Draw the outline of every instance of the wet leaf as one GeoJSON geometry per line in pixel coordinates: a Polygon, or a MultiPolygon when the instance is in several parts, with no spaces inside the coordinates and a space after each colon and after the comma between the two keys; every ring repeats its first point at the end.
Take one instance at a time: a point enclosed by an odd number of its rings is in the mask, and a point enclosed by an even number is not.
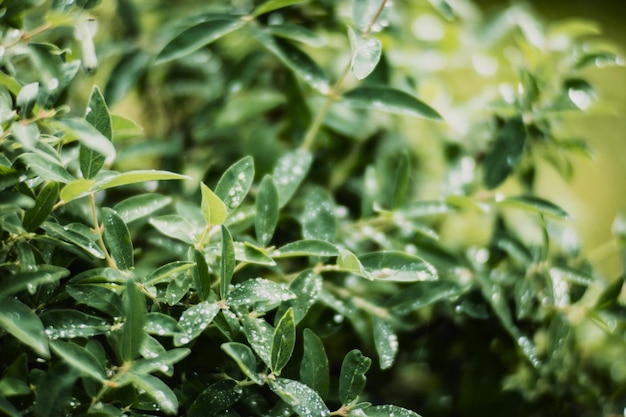
{"type": "Polygon", "coordinates": [[[438,112],[412,95],[403,91],[381,86],[365,86],[356,88],[347,92],[343,96],[343,101],[355,108],[376,110],[386,112],[402,115],[428,119],[437,121],[442,119],[438,112]]]}
{"type": "Polygon", "coordinates": [[[112,209],[106,207],[102,209],[102,221],[104,230],[103,237],[112,259],[114,260],[117,267],[122,270],[129,270],[133,267],[134,263],[133,247],[130,233],[126,225],[120,216],[112,209]]]}
{"type": "Polygon", "coordinates": [[[382,53],[382,44],[378,39],[371,37],[363,38],[357,35],[351,27],[348,27],[348,31],[352,55],[351,68],[353,73],[357,79],[362,80],[366,78],[373,71],[380,60],[382,53]]]}
{"type": "Polygon", "coordinates": [[[102,285],[94,284],[81,284],[79,285],[67,285],[66,290],[70,296],[76,300],[77,302],[94,308],[112,317],[120,317],[123,313],[123,307],[121,298],[115,291],[102,285]]]}
{"type": "Polygon", "coordinates": [[[172,203],[172,198],[171,197],[153,193],[147,193],[133,196],[115,205],[114,208],[126,224],[145,217],[172,203]]]}
{"type": "Polygon", "coordinates": [[[436,279],[437,273],[434,267],[420,258],[403,252],[395,251],[381,251],[365,254],[359,257],[364,269],[372,279],[387,281],[404,282],[410,282],[430,280],[436,279]]]}
{"type": "MultiPolygon", "coordinates": [[[[67,117],[55,122],[55,126],[62,131],[76,138],[80,142],[81,147],[85,147],[101,155],[105,158],[114,158],[116,154],[115,149],[112,143],[104,134],[99,131],[86,120],[74,117],[67,117]]],[[[91,164],[95,164],[95,161],[91,161],[85,153],[81,162],[81,173],[83,168],[87,169],[91,164]]],[[[95,175],[99,170],[96,164],[83,173],[86,177],[87,173],[95,175]]]]}
{"type": "Polygon", "coordinates": [[[290,291],[286,285],[261,278],[256,278],[247,280],[241,283],[234,285],[231,289],[226,300],[227,305],[231,306],[244,305],[253,305],[257,303],[272,304],[277,304],[294,298],[297,296],[290,291]]]}
{"type": "Polygon", "coordinates": [[[182,333],[175,335],[174,340],[174,345],[179,346],[187,344],[200,335],[213,320],[219,311],[219,306],[215,303],[204,301],[184,311],[179,320],[179,326],[183,329],[182,333]]]}
{"type": "Polygon", "coordinates": [[[120,341],[120,357],[123,362],[129,362],[137,357],[144,337],[144,328],[147,312],[145,298],[137,286],[132,280],[128,279],[126,283],[126,290],[123,297],[124,320],[120,341]]]}
{"type": "Polygon", "coordinates": [[[203,183],[201,183],[201,191],[202,195],[201,208],[204,219],[210,225],[219,225],[223,224],[228,214],[226,206],[222,200],[208,187],[203,183]]]}
{"type": "Polygon", "coordinates": [[[305,270],[296,277],[289,285],[289,289],[293,294],[297,294],[297,297],[282,302],[278,311],[282,315],[289,307],[294,309],[295,324],[299,323],[306,315],[311,306],[316,302],[321,292],[323,280],[321,276],[315,273],[311,270],[305,270]]]}
{"type": "Polygon", "coordinates": [[[253,15],[258,16],[268,13],[275,10],[287,7],[293,5],[306,2],[310,0],[268,0],[260,5],[254,10],[253,15]]]}
{"type": "Polygon", "coordinates": [[[188,251],[188,259],[195,263],[195,267],[192,267],[190,271],[194,283],[194,287],[198,294],[199,300],[205,301],[208,299],[211,293],[211,278],[208,265],[204,253],[191,246],[188,251]]]}
{"type": "Polygon", "coordinates": [[[297,381],[281,378],[275,380],[269,382],[270,388],[284,401],[291,406],[296,413],[302,417],[309,417],[313,416],[326,417],[331,414],[324,402],[316,392],[308,386],[297,381]]]}
{"type": "Polygon", "coordinates": [[[382,370],[390,368],[393,364],[398,353],[399,345],[397,336],[388,322],[375,316],[372,316],[372,320],[374,343],[379,357],[380,367],[382,370]]]}
{"type": "Polygon", "coordinates": [[[298,150],[296,151],[288,152],[281,157],[277,162],[274,168],[272,176],[278,192],[279,200],[279,206],[282,207],[289,201],[298,188],[300,184],[306,176],[312,163],[312,154],[304,150],[298,150]]]}
{"type": "Polygon", "coordinates": [[[10,296],[0,295],[0,327],[20,341],[34,350],[39,355],[45,358],[50,358],[48,339],[44,331],[44,327],[39,317],[26,305],[10,296]]]}
{"type": "Polygon", "coordinates": [[[326,398],[328,394],[330,382],[329,369],[329,362],[322,342],[312,330],[306,328],[303,333],[303,340],[304,348],[303,356],[300,368],[300,380],[318,393],[322,399],[326,398]]]}
{"type": "Polygon", "coordinates": [[[307,256],[330,257],[339,255],[339,251],[336,246],[323,240],[309,239],[305,239],[288,243],[271,253],[272,258],[278,258],[302,256],[307,256]]]}
{"type": "Polygon", "coordinates": [[[293,308],[289,308],[281,318],[278,323],[274,331],[270,352],[270,368],[274,374],[279,375],[291,358],[296,340],[296,327],[293,308]]]}
{"type": "Polygon", "coordinates": [[[251,348],[244,344],[236,342],[229,342],[221,345],[221,349],[236,362],[241,370],[250,380],[259,385],[263,385],[264,383],[263,379],[256,373],[256,358],[251,348]]]}
{"type": "Polygon", "coordinates": [[[170,41],[157,56],[155,63],[157,65],[186,56],[226,35],[238,29],[244,24],[243,20],[233,18],[229,16],[222,17],[202,22],[185,30],[170,41]]]}
{"type": "Polygon", "coordinates": [[[389,416],[398,417],[420,417],[420,415],[414,412],[404,408],[398,406],[392,405],[382,405],[369,407],[365,410],[365,415],[368,417],[391,417],[389,416]]]}
{"type": "Polygon", "coordinates": [[[54,417],[65,414],[67,403],[71,398],[71,393],[76,381],[79,377],[79,373],[74,371],[67,364],[60,364],[48,371],[37,386],[35,392],[34,417],[54,417]]]}
{"type": "Polygon", "coordinates": [[[162,266],[154,271],[147,276],[144,285],[146,287],[153,286],[161,282],[165,282],[169,281],[173,279],[179,274],[187,272],[191,268],[196,264],[190,261],[175,261],[162,266]]]}
{"type": "Polygon", "coordinates": [[[273,236],[274,230],[278,221],[279,209],[279,201],[278,192],[271,177],[267,175],[265,175],[259,186],[256,201],[255,231],[257,240],[263,248],[267,246],[273,236]]]}
{"type": "Polygon", "coordinates": [[[254,179],[255,170],[253,158],[248,156],[238,161],[227,169],[222,175],[215,188],[215,193],[224,203],[229,212],[235,210],[243,201],[249,191],[254,179]]]}
{"type": "Polygon", "coordinates": [[[516,116],[503,121],[502,125],[497,128],[495,139],[485,159],[485,169],[484,178],[485,184],[488,188],[493,189],[499,185],[515,170],[522,158],[527,142],[527,136],[526,127],[521,116],[516,116]]]}
{"type": "Polygon", "coordinates": [[[365,387],[366,381],[365,373],[368,371],[371,365],[371,359],[363,356],[359,350],[354,349],[346,355],[342,364],[339,381],[339,398],[342,404],[348,404],[357,399],[365,387]]]}
{"type": "Polygon", "coordinates": [[[37,266],[33,271],[26,267],[23,272],[19,272],[14,275],[5,277],[0,282],[0,295],[13,295],[28,289],[31,293],[35,291],[39,285],[56,283],[61,279],[69,275],[70,271],[65,268],[52,265],[44,265],[37,266]]]}
{"type": "Polygon", "coordinates": [[[255,352],[268,368],[271,364],[271,355],[270,351],[272,344],[274,329],[268,322],[262,319],[251,317],[244,317],[242,321],[244,333],[248,342],[255,352]]]}
{"type": "Polygon", "coordinates": [[[86,338],[97,335],[106,333],[111,327],[109,323],[100,317],[89,315],[77,310],[65,309],[53,309],[42,313],[40,317],[45,326],[45,334],[52,340],[70,338],[86,338]]]}
{"type": "Polygon", "coordinates": [[[228,294],[231,281],[236,263],[234,246],[232,237],[228,229],[222,225],[221,232],[222,242],[222,246],[220,262],[220,294],[222,299],[226,299],[228,294]]]}
{"type": "Polygon", "coordinates": [[[104,381],[106,377],[104,368],[100,364],[96,357],[88,350],[83,347],[71,342],[57,341],[51,341],[50,346],[55,353],[61,357],[63,361],[81,373],[81,375],[91,377],[98,381],[104,381]]]}
{"type": "Polygon", "coordinates": [[[148,374],[159,371],[163,373],[168,373],[171,367],[175,364],[179,362],[190,354],[191,350],[187,348],[177,348],[166,351],[160,353],[156,356],[142,359],[138,359],[132,362],[130,370],[131,373],[140,374],[148,374]]]}
{"type": "Polygon", "coordinates": [[[405,315],[441,300],[455,297],[461,294],[462,290],[461,286],[454,281],[446,280],[435,280],[433,281],[425,281],[417,283],[405,288],[390,300],[391,310],[394,314],[405,315]]]}
{"type": "MultiPolygon", "coordinates": [[[[87,113],[85,117],[86,121],[90,124],[107,139],[111,142],[113,137],[112,128],[112,122],[110,113],[103,96],[97,86],[94,86],[91,94],[87,108],[87,113]]],[[[80,168],[84,178],[91,179],[98,173],[105,163],[106,156],[91,148],[85,146],[81,144],[79,156],[80,168]]]]}
{"type": "Polygon", "coordinates": [[[186,218],[179,215],[165,215],[154,218],[150,218],[149,223],[153,226],[160,232],[165,235],[189,244],[194,246],[196,237],[199,232],[186,218]]]}
{"type": "Polygon", "coordinates": [[[304,212],[302,218],[303,237],[306,239],[315,239],[330,242],[334,242],[336,237],[337,229],[335,214],[334,203],[331,197],[325,190],[320,187],[315,187],[306,195],[304,212]]]}
{"type": "Polygon", "coordinates": [[[26,231],[33,232],[45,221],[51,212],[59,197],[59,184],[55,182],[50,182],[44,186],[44,187],[37,196],[34,206],[26,211],[23,218],[22,223],[26,231]]]}
{"type": "Polygon", "coordinates": [[[218,413],[226,410],[240,399],[243,391],[236,381],[230,380],[223,380],[212,384],[199,394],[191,405],[187,415],[189,417],[208,417],[222,415],[218,413]]]}
{"type": "Polygon", "coordinates": [[[149,312],[146,316],[144,327],[145,332],[161,336],[172,336],[178,333],[182,333],[183,329],[179,325],[177,320],[166,314],[154,312],[149,312]]]}
{"type": "Polygon", "coordinates": [[[174,392],[170,389],[168,385],[158,378],[153,376],[144,374],[130,373],[129,376],[134,385],[145,392],[153,399],[154,399],[161,409],[167,414],[173,415],[177,414],[178,408],[178,400],[174,392]]]}

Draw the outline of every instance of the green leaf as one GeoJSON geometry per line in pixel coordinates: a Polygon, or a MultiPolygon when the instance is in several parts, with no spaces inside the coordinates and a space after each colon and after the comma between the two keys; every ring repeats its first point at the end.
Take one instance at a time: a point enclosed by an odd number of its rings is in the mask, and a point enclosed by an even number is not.
{"type": "Polygon", "coordinates": [[[0,282],[0,295],[14,295],[26,289],[33,294],[39,285],[56,283],[61,279],[69,275],[70,271],[65,268],[52,265],[44,265],[37,265],[33,271],[25,267],[23,272],[19,272],[12,276],[8,276],[0,282]]]}
{"type": "Polygon", "coordinates": [[[106,207],[102,209],[103,225],[103,237],[112,258],[119,269],[124,270],[130,270],[134,264],[134,259],[132,242],[129,230],[120,216],[112,209],[106,207]]]}
{"type": "Polygon", "coordinates": [[[238,161],[227,169],[222,175],[215,188],[215,193],[224,203],[229,212],[237,208],[243,201],[249,191],[254,179],[255,170],[254,166],[254,162],[251,156],[247,156],[238,161]]]}
{"type": "Polygon", "coordinates": [[[296,340],[296,326],[293,309],[289,308],[281,318],[278,323],[274,331],[270,353],[270,368],[274,374],[279,375],[282,370],[287,364],[291,358],[296,340]]]}
{"type": "Polygon", "coordinates": [[[183,330],[179,325],[176,319],[166,314],[153,312],[147,314],[144,329],[147,333],[154,334],[161,336],[172,336],[177,333],[181,333],[183,330]]]}
{"type": "Polygon", "coordinates": [[[123,301],[124,316],[125,320],[122,329],[120,345],[120,359],[124,362],[129,362],[135,359],[138,355],[144,336],[144,327],[147,313],[145,297],[134,282],[129,278],[126,283],[126,290],[124,294],[123,301]]]}
{"type": "Polygon", "coordinates": [[[527,195],[506,198],[498,203],[499,205],[520,208],[529,211],[560,219],[568,219],[569,217],[568,213],[560,207],[553,203],[537,196],[527,195]]]}
{"type": "Polygon", "coordinates": [[[184,273],[183,274],[179,274],[169,281],[166,290],[165,295],[162,299],[169,305],[173,306],[179,303],[185,295],[187,295],[193,285],[193,279],[190,273],[184,273]]]}
{"type": "Polygon", "coordinates": [[[288,152],[281,157],[277,162],[273,170],[272,176],[278,192],[279,198],[279,207],[284,207],[296,191],[308,172],[313,158],[311,153],[307,151],[299,149],[299,150],[288,152]]]}
{"type": "Polygon", "coordinates": [[[437,277],[437,273],[433,266],[417,257],[404,252],[394,251],[380,251],[370,253],[360,256],[361,263],[371,278],[384,281],[405,282],[432,280],[437,277]]]}
{"type": "Polygon", "coordinates": [[[106,321],[101,318],[83,313],[77,310],[63,309],[52,309],[43,312],[40,317],[45,326],[45,334],[52,340],[60,338],[86,338],[108,332],[111,327],[106,321]]]}
{"type": "Polygon", "coordinates": [[[391,208],[396,209],[402,206],[406,200],[410,179],[410,159],[408,153],[403,153],[398,163],[398,165],[393,183],[392,194],[391,208]]]}
{"type": "Polygon", "coordinates": [[[245,305],[252,305],[256,303],[277,304],[296,297],[284,284],[278,283],[262,278],[256,278],[247,280],[241,283],[234,285],[231,289],[226,300],[226,304],[230,306],[245,305]]]}
{"type": "MultiPolygon", "coordinates": [[[[103,96],[98,87],[94,85],[87,109],[87,112],[85,117],[86,121],[90,124],[107,139],[111,142],[113,137],[112,130],[112,121],[110,113],[103,96]]],[[[91,148],[81,145],[79,157],[80,167],[82,173],[85,178],[93,178],[100,170],[103,166],[106,158],[104,155],[91,148]]]]}
{"type": "Polygon", "coordinates": [[[15,103],[20,119],[24,120],[29,119],[35,106],[37,102],[37,98],[39,90],[39,82],[35,82],[23,86],[19,92],[16,98],[16,103],[15,103]]]}
{"type": "Polygon", "coordinates": [[[199,233],[187,219],[179,215],[165,215],[154,218],[150,218],[149,223],[153,226],[160,232],[165,235],[189,244],[191,245],[195,245],[196,237],[199,233]]]}
{"type": "Polygon", "coordinates": [[[496,135],[494,142],[485,159],[485,167],[484,178],[485,184],[488,188],[493,189],[499,185],[515,170],[522,158],[527,141],[527,133],[525,124],[521,116],[516,116],[503,121],[501,125],[497,128],[496,135]]]}
{"type": "Polygon", "coordinates": [[[140,374],[149,374],[158,371],[165,373],[167,373],[173,364],[174,365],[186,357],[191,353],[191,350],[187,348],[177,348],[166,351],[160,353],[156,356],[142,359],[138,359],[132,362],[130,370],[131,373],[140,374]]]}
{"type": "Polygon", "coordinates": [[[375,19],[379,9],[382,4],[382,0],[352,0],[352,19],[353,23],[359,32],[365,32],[371,24],[375,23],[374,19],[375,19]]]}
{"type": "Polygon", "coordinates": [[[113,141],[116,142],[135,137],[143,135],[143,129],[132,120],[123,116],[115,114],[111,114],[112,126],[113,137],[113,141]]]}
{"type": "Polygon", "coordinates": [[[65,364],[60,364],[48,371],[36,387],[34,407],[34,417],[57,417],[66,413],[76,379],[80,376],[77,372],[73,372],[72,368],[65,364]]]}
{"type": "Polygon", "coordinates": [[[321,292],[323,280],[321,276],[315,273],[311,270],[306,270],[301,273],[290,283],[289,288],[292,293],[298,296],[281,303],[279,310],[281,314],[289,308],[293,308],[295,323],[299,323],[306,315],[311,306],[316,302],[321,292]]]}
{"type": "Polygon", "coordinates": [[[84,376],[88,376],[93,378],[98,381],[103,382],[106,378],[105,371],[95,356],[90,351],[83,347],[71,342],[57,341],[51,341],[50,346],[55,353],[60,356],[63,361],[77,370],[84,376]]]}
{"type": "Polygon", "coordinates": [[[368,417],[387,417],[391,416],[398,417],[420,417],[420,415],[414,412],[404,408],[398,406],[392,405],[382,405],[369,407],[365,410],[365,415],[368,417]]]}
{"type": "Polygon", "coordinates": [[[138,170],[122,173],[117,173],[111,172],[104,182],[98,182],[96,186],[91,191],[97,191],[131,184],[144,183],[149,181],[168,180],[187,180],[191,179],[190,177],[172,172],[155,170],[138,170]]]}
{"type": "Polygon", "coordinates": [[[339,382],[339,397],[341,402],[346,405],[357,399],[365,387],[366,381],[365,374],[371,366],[371,359],[364,357],[358,349],[354,349],[348,353],[345,357],[341,367],[339,382]]]}
{"type": "Polygon", "coordinates": [[[21,342],[30,347],[40,356],[46,358],[50,357],[48,342],[48,338],[44,332],[44,327],[40,319],[31,309],[21,302],[10,296],[0,295],[0,327],[2,328],[21,342]]]}
{"type": "Polygon", "coordinates": [[[275,38],[266,31],[257,29],[252,32],[256,39],[299,77],[313,88],[322,94],[328,94],[330,91],[330,81],[324,71],[311,57],[301,50],[289,43],[280,39],[275,38]]]}
{"type": "Polygon", "coordinates": [[[172,198],[168,196],[164,196],[156,193],[148,193],[130,197],[127,199],[122,201],[114,206],[115,211],[118,213],[123,220],[127,224],[131,222],[145,217],[172,203],[172,198]]]}
{"type": "Polygon", "coordinates": [[[22,417],[22,415],[8,400],[5,395],[1,395],[3,396],[0,396],[0,412],[9,417],[22,417]]]}
{"type": "Polygon", "coordinates": [[[179,326],[183,329],[182,333],[175,335],[174,340],[174,345],[179,346],[187,344],[200,335],[213,320],[219,310],[218,304],[204,301],[184,311],[179,320],[179,326]]]}
{"type": "Polygon", "coordinates": [[[92,307],[109,315],[109,316],[116,317],[123,315],[123,304],[121,299],[116,292],[102,285],[94,284],[81,284],[79,285],[68,285],[65,287],[68,294],[79,303],[92,307]]]}
{"type": "Polygon", "coordinates": [[[248,242],[234,242],[235,254],[236,260],[243,262],[268,266],[272,266],[276,265],[275,261],[267,255],[266,251],[248,242]]]}
{"type": "Polygon", "coordinates": [[[264,383],[263,379],[256,373],[256,358],[251,348],[244,344],[236,342],[229,342],[221,345],[221,349],[236,362],[241,370],[250,380],[259,385],[263,385],[264,383]]]}
{"type": "Polygon", "coordinates": [[[201,183],[201,190],[202,196],[201,207],[202,213],[208,225],[220,225],[224,223],[228,213],[226,206],[222,200],[208,187],[203,183],[201,183]]]}
{"type": "Polygon", "coordinates": [[[172,39],[157,56],[155,63],[157,65],[186,56],[226,35],[240,28],[244,24],[244,20],[232,18],[227,15],[222,17],[200,23],[185,30],[172,39]]]}
{"type": "Polygon", "coordinates": [[[310,1],[308,0],[270,0],[263,3],[256,8],[252,13],[254,17],[279,9],[287,7],[293,5],[310,1]]]}
{"type": "Polygon", "coordinates": [[[188,259],[196,264],[191,270],[192,278],[194,283],[194,287],[196,290],[201,301],[206,301],[211,293],[211,278],[208,265],[204,253],[198,250],[194,247],[189,247],[188,252],[188,259]]]}
{"type": "Polygon", "coordinates": [[[294,24],[284,23],[282,24],[274,24],[267,27],[267,30],[274,36],[288,39],[303,43],[312,47],[321,47],[326,45],[326,39],[320,34],[303,26],[294,24]]]}
{"type": "MultiPolygon", "coordinates": [[[[146,73],[147,69],[151,63],[153,55],[140,48],[133,48],[125,52],[110,72],[105,88],[105,101],[110,104],[115,103],[122,99],[131,90],[135,87],[142,76],[146,73]]],[[[113,117],[114,127],[113,125],[114,136],[114,140],[120,139],[115,123],[117,123],[113,117]]],[[[127,132],[135,137],[136,130],[132,132],[127,129],[123,136],[127,136],[127,132]]]]}
{"type": "Polygon", "coordinates": [[[356,255],[350,251],[346,249],[340,249],[340,254],[337,260],[337,266],[339,270],[352,273],[373,280],[373,279],[365,269],[356,255]]]}
{"type": "Polygon", "coordinates": [[[278,378],[268,383],[273,392],[279,396],[284,401],[301,417],[309,417],[313,416],[326,417],[331,414],[324,402],[316,392],[305,384],[297,381],[282,378],[278,378]]]}
{"type": "Polygon", "coordinates": [[[345,93],[342,98],[347,104],[355,108],[377,110],[402,115],[439,121],[443,119],[438,112],[412,95],[403,91],[381,86],[365,86],[363,87],[358,87],[345,93]]]}
{"type": "Polygon", "coordinates": [[[78,178],[72,181],[65,185],[61,190],[59,196],[62,201],[66,203],[78,198],[88,195],[90,193],[90,189],[94,186],[95,182],[93,179],[78,178]]]}
{"type": "Polygon", "coordinates": [[[331,196],[322,187],[315,187],[306,195],[304,212],[302,218],[303,237],[306,239],[315,239],[330,242],[334,242],[336,237],[337,229],[335,214],[334,203],[331,196]]]}
{"type": "Polygon", "coordinates": [[[212,384],[199,394],[191,405],[187,414],[188,417],[208,417],[222,415],[221,412],[226,410],[241,398],[243,391],[242,387],[238,385],[236,381],[230,380],[223,380],[212,384]]]}
{"type": "Polygon", "coordinates": [[[560,279],[558,280],[563,280],[580,285],[587,286],[591,285],[594,280],[592,275],[586,272],[579,269],[571,268],[563,266],[554,266],[549,269],[549,273],[553,280],[560,279]]]}
{"type": "Polygon", "coordinates": [[[257,240],[263,247],[267,246],[273,236],[274,230],[278,221],[279,207],[279,201],[278,192],[271,177],[267,174],[260,183],[256,200],[255,229],[257,240]]]}
{"type": "Polygon", "coordinates": [[[179,274],[186,272],[196,264],[190,261],[175,261],[160,267],[148,275],[144,283],[144,286],[147,287],[156,285],[157,283],[169,281],[175,278],[179,274]]]}
{"type": "Polygon", "coordinates": [[[313,239],[303,239],[305,240],[300,240],[289,243],[272,252],[271,255],[274,258],[292,257],[301,256],[307,256],[330,257],[339,255],[339,251],[336,246],[326,241],[313,239]]]}
{"type": "Polygon", "coordinates": [[[178,411],[178,400],[175,394],[168,385],[158,378],[151,375],[132,373],[128,374],[134,385],[148,394],[159,406],[166,414],[175,415],[178,411]]]}
{"type": "Polygon", "coordinates": [[[351,69],[356,78],[360,80],[364,79],[374,70],[382,55],[382,44],[378,39],[371,37],[363,38],[357,35],[352,28],[348,26],[348,31],[352,56],[351,69]]]}
{"type": "Polygon", "coordinates": [[[271,349],[274,333],[274,329],[268,322],[263,319],[256,318],[247,316],[243,318],[242,322],[243,322],[244,333],[248,342],[262,361],[270,368],[271,363],[271,349]]]}
{"type": "MultiPolygon", "coordinates": [[[[59,129],[75,137],[79,141],[81,145],[107,158],[114,158],[116,153],[112,142],[85,119],[73,117],[69,117],[58,120],[52,124],[59,129]]],[[[95,175],[100,168],[96,165],[86,172],[95,175]]],[[[89,163],[94,161],[85,160],[81,162],[81,170],[89,166],[89,163]]]]}
{"type": "Polygon", "coordinates": [[[596,309],[601,310],[609,309],[613,308],[619,304],[619,298],[626,278],[622,276],[616,279],[615,279],[607,286],[603,290],[600,294],[596,302],[595,307],[596,309]]]}
{"type": "Polygon", "coordinates": [[[318,393],[322,399],[326,398],[328,394],[330,382],[329,365],[328,359],[322,342],[314,332],[307,328],[303,333],[303,356],[300,368],[300,380],[318,393]]]}
{"type": "Polygon", "coordinates": [[[380,368],[384,370],[390,368],[393,364],[398,353],[399,346],[398,339],[391,326],[387,321],[383,320],[376,316],[372,316],[374,342],[379,358],[380,364],[380,368]]]}
{"type": "Polygon", "coordinates": [[[404,315],[441,300],[455,297],[461,294],[462,288],[457,282],[448,280],[437,280],[433,281],[425,281],[417,283],[405,288],[390,300],[391,310],[394,314],[404,315]]]}
{"type": "Polygon", "coordinates": [[[226,299],[228,294],[231,281],[236,263],[234,246],[231,234],[227,228],[222,225],[221,230],[222,245],[220,263],[220,294],[222,299],[226,299]]]}
{"type": "Polygon", "coordinates": [[[60,162],[52,157],[42,153],[25,153],[19,156],[19,160],[23,161],[24,163],[40,177],[52,181],[68,183],[75,179],[61,164],[60,162]]]}

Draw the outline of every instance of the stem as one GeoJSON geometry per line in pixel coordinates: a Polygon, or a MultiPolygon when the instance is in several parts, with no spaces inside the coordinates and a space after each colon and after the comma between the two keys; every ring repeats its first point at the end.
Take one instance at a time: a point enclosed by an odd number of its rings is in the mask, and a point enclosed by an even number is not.
{"type": "Polygon", "coordinates": [[[344,288],[335,285],[329,282],[324,282],[325,287],[330,290],[343,299],[351,301],[355,306],[373,315],[382,319],[391,319],[392,317],[387,309],[374,304],[344,288]]]}
{"type": "Polygon", "coordinates": [[[98,243],[100,247],[103,252],[108,265],[112,268],[118,270],[118,268],[114,259],[112,259],[107,249],[103,239],[103,226],[99,224],[96,205],[94,193],[89,195],[92,214],[94,226],[94,231],[98,236],[98,243]]]}
{"type": "Polygon", "coordinates": [[[378,9],[371,22],[370,22],[362,36],[364,38],[368,38],[371,33],[376,22],[380,17],[386,5],[387,1],[388,0],[383,0],[380,5],[378,9]]]}

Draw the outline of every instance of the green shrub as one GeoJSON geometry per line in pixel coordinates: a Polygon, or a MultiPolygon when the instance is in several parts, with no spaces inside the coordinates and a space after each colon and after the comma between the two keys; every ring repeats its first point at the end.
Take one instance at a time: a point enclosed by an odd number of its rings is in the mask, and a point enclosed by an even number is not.
{"type": "MultiPolygon", "coordinates": [[[[9,416],[121,416],[176,415],[199,416],[417,416],[480,415],[607,415],[621,413],[626,400],[625,384],[623,279],[597,277],[573,233],[567,211],[536,193],[541,161],[547,161],[567,178],[572,173],[571,153],[589,153],[583,142],[563,135],[564,116],[590,108],[596,95],[585,77],[585,68],[621,63],[613,47],[591,36],[593,26],[575,21],[545,29],[526,7],[512,6],[487,20],[469,1],[292,0],[246,1],[70,1],[16,0],[1,2],[0,143],[0,411],[9,416]],[[129,118],[116,113],[134,114],[146,132],[129,118]]],[[[616,234],[624,236],[623,220],[617,219],[616,234]]]]}

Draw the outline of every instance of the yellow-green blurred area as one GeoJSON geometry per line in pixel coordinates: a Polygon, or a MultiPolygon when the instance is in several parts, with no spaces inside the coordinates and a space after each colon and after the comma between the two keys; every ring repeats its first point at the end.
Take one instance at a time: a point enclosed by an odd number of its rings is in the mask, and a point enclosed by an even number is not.
{"type": "MultiPolygon", "coordinates": [[[[568,211],[573,219],[572,223],[581,235],[583,246],[600,272],[613,277],[621,271],[619,252],[612,238],[611,229],[616,216],[626,207],[626,86],[626,66],[601,68],[593,67],[584,72],[597,90],[597,102],[587,110],[586,115],[574,114],[563,123],[571,135],[586,139],[592,151],[593,159],[582,157],[575,158],[574,177],[567,183],[550,167],[544,166],[540,175],[539,193],[558,203],[568,211]]],[[[529,3],[548,26],[571,20],[586,21],[597,25],[599,35],[615,45],[624,54],[626,43],[626,2],[617,0],[604,0],[592,1],[578,0],[566,1],[556,0],[544,1],[536,0],[529,3]]],[[[487,13],[494,13],[512,2],[488,0],[477,1],[487,13]]]]}

